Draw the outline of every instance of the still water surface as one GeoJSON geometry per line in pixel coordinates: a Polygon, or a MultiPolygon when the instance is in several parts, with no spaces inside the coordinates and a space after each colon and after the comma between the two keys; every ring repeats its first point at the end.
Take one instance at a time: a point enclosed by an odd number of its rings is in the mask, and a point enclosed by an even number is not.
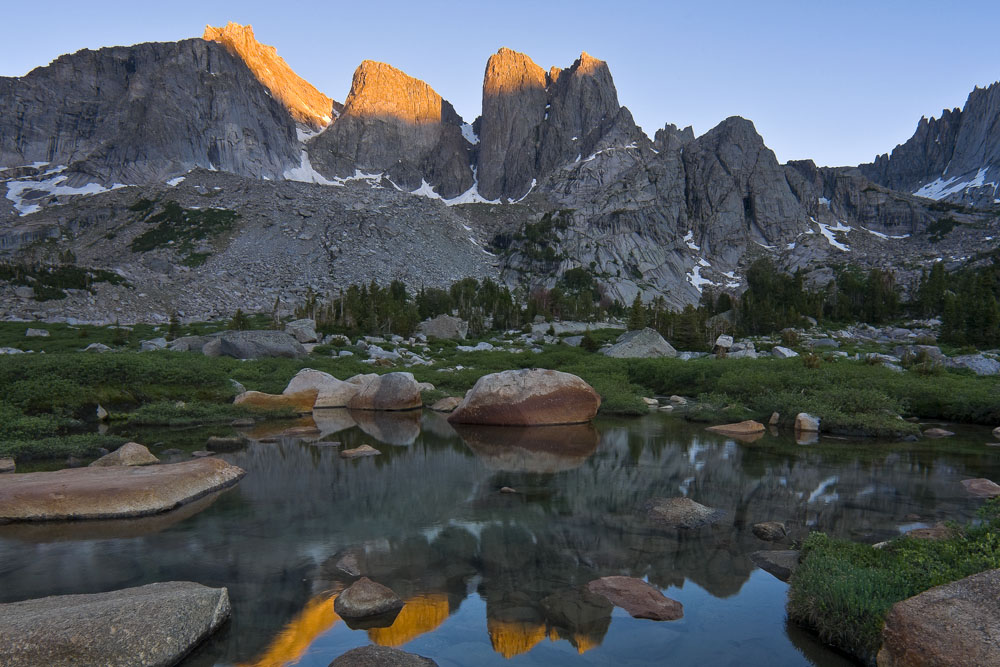
{"type": "MultiPolygon", "coordinates": [[[[965,496],[959,480],[970,477],[1000,478],[1000,455],[984,445],[989,432],[969,429],[953,440],[908,444],[824,440],[808,446],[771,434],[744,444],[659,413],[632,420],[601,419],[590,426],[455,431],[439,414],[374,414],[327,411],[316,420],[324,439],[352,447],[372,443],[384,453],[373,459],[341,460],[336,449],[278,435],[289,424],[263,425],[245,432],[253,439],[244,450],[221,455],[249,473],[236,487],[166,515],[136,521],[0,527],[0,601],[111,590],[159,581],[189,580],[230,589],[233,619],[183,665],[324,666],[350,648],[374,642],[425,655],[444,665],[843,665],[849,662],[785,620],[786,585],[753,566],[747,554],[770,546],[751,535],[754,522],[785,521],[796,538],[813,529],[873,543],[937,520],[970,520],[981,502],[965,496]],[[588,605],[579,592],[592,579],[614,573],[647,579],[685,607],[682,620],[656,623],[588,605]],[[352,630],[333,612],[333,596],[351,582],[352,567],[395,590],[407,603],[390,627],[352,630]],[[718,525],[680,534],[647,524],[635,509],[647,499],[682,495],[728,513],[718,525]]],[[[205,431],[129,433],[144,442],[192,450],[204,447],[205,431]]]]}

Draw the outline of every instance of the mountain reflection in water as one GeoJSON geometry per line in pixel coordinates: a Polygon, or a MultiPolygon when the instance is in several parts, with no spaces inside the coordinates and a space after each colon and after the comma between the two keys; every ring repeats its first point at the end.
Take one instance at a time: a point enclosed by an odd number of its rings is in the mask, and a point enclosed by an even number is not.
{"type": "MultiPolygon", "coordinates": [[[[660,413],[633,420],[600,419],[592,426],[525,428],[453,428],[441,415],[425,412],[386,414],[325,410],[311,419],[252,427],[245,434],[258,440],[222,457],[249,471],[238,485],[207,502],[152,522],[0,527],[0,601],[118,589],[156,581],[185,580],[229,588],[233,620],[185,661],[184,665],[325,665],[351,647],[377,642],[428,656],[447,666],[464,664],[655,663],[668,654],[676,664],[844,664],[842,658],[784,620],[786,585],[753,567],[747,554],[770,546],[751,535],[754,522],[783,520],[795,539],[814,529],[871,543],[938,520],[972,518],[981,501],[966,496],[959,482],[966,477],[1000,477],[1000,466],[977,431],[945,442],[906,444],[822,440],[805,447],[790,437],[767,435],[746,445],[660,413]],[[585,590],[587,582],[608,574],[643,578],[684,604],[684,619],[664,623],[636,620],[585,590]],[[333,597],[356,579],[357,572],[391,588],[407,603],[388,627],[352,630],[333,612],[333,597]],[[651,498],[685,496],[727,513],[720,524],[683,532],[651,524],[636,509],[651,498]],[[372,443],[383,455],[363,460],[341,460],[336,446],[316,447],[315,439],[340,441],[342,449],[372,443]],[[288,428],[318,427],[307,439],[283,437],[288,428]]],[[[158,431],[129,433],[140,442],[157,442],[158,431]]]]}

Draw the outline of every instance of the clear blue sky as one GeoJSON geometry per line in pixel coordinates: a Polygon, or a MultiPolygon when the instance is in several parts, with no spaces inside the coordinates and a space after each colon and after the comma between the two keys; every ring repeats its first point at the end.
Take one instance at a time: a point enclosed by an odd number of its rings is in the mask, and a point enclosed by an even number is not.
{"type": "Polygon", "coordinates": [[[567,66],[584,50],[609,63],[622,102],[650,136],[667,122],[692,126],[700,135],[730,114],[750,118],[780,160],[811,158],[824,165],[858,164],[890,149],[911,135],[921,115],[938,116],[943,108],[963,105],[970,90],[1000,80],[999,0],[944,3],[940,0],[739,2],[545,1],[458,2],[375,0],[292,2],[245,0],[238,2],[168,0],[160,2],[72,1],[5,2],[5,30],[0,45],[0,75],[19,76],[61,54],[85,48],[199,37],[205,24],[221,25],[230,20],[253,25],[259,41],[273,45],[299,74],[340,102],[346,97],[354,68],[363,59],[383,60],[430,84],[470,122],[480,112],[482,76],[488,56],[502,46],[525,52],[542,67],[567,66]]]}

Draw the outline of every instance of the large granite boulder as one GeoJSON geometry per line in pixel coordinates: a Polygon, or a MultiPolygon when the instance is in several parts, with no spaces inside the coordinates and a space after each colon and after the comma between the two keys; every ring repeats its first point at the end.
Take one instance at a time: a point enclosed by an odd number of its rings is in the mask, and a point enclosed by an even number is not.
{"type": "Polygon", "coordinates": [[[336,613],[344,618],[361,618],[383,614],[401,609],[405,603],[392,590],[365,577],[362,577],[337,596],[334,605],[336,613]]]}
{"type": "Polygon", "coordinates": [[[55,596],[0,605],[0,664],[9,667],[100,665],[105,667],[168,666],[177,663],[228,619],[231,611],[227,588],[211,588],[192,582],[166,582],[96,594],[55,596]]]}
{"type": "Polygon", "coordinates": [[[446,339],[465,339],[468,332],[468,323],[459,318],[444,314],[424,321],[418,325],[418,332],[423,334],[429,338],[446,339]]]}
{"type": "Polygon", "coordinates": [[[683,617],[683,606],[678,602],[664,596],[660,590],[643,580],[624,576],[608,576],[590,582],[587,587],[590,592],[604,597],[611,603],[624,609],[634,618],[662,621],[676,620],[683,617]]]}
{"type": "Polygon", "coordinates": [[[423,403],[419,385],[410,372],[392,372],[379,376],[369,377],[360,384],[358,392],[348,401],[347,407],[356,410],[409,410],[422,407],[423,403]]]}
{"type": "Polygon", "coordinates": [[[283,395],[293,395],[305,391],[315,390],[317,394],[314,403],[314,408],[339,408],[346,407],[351,398],[358,392],[359,386],[353,383],[342,381],[328,373],[307,368],[299,371],[292,379],[283,391],[283,395]]]}
{"type": "Polygon", "coordinates": [[[0,480],[0,523],[35,521],[127,518],[151,515],[170,510],[237,483],[246,473],[241,469],[217,458],[205,458],[174,464],[127,467],[91,467],[66,469],[53,472],[37,472],[3,476],[0,480]]]}
{"type": "Polygon", "coordinates": [[[350,650],[334,660],[329,667],[432,667],[439,664],[428,658],[389,647],[376,645],[369,645],[350,650]]]}
{"type": "Polygon", "coordinates": [[[255,331],[232,331],[224,332],[219,338],[219,355],[242,359],[254,359],[272,357],[297,358],[306,356],[307,352],[300,342],[287,332],[264,330],[255,331]]]}
{"type": "Polygon", "coordinates": [[[883,643],[877,657],[879,667],[956,666],[1000,667],[1000,570],[991,570],[934,588],[895,604],[887,615],[883,631],[883,643]]]}
{"type": "Polygon", "coordinates": [[[90,467],[131,466],[143,466],[158,463],[159,459],[152,454],[146,447],[138,443],[132,442],[127,442],[118,449],[97,459],[90,464],[90,467]]]}
{"type": "Polygon", "coordinates": [[[246,391],[235,397],[234,404],[260,410],[292,410],[298,413],[303,414],[312,412],[318,396],[318,390],[314,388],[291,393],[276,395],[253,391],[246,391]]]}
{"type": "Polygon", "coordinates": [[[628,331],[621,335],[613,346],[604,351],[605,355],[617,358],[637,358],[676,357],[678,353],[658,332],[650,328],[646,328],[638,331],[628,331]]]}
{"type": "Polygon", "coordinates": [[[462,402],[449,416],[448,422],[455,423],[511,426],[529,426],[582,423],[593,419],[600,405],[600,397],[592,387],[577,376],[557,371],[541,369],[527,369],[489,374],[481,377],[466,395],[462,402]]]}
{"type": "Polygon", "coordinates": [[[995,375],[1000,374],[1000,361],[986,357],[980,353],[973,355],[966,355],[955,357],[948,359],[944,362],[947,367],[952,368],[972,370],[976,375],[995,375]]]}
{"type": "Polygon", "coordinates": [[[300,343],[316,343],[320,338],[316,331],[316,322],[312,319],[299,319],[288,323],[285,327],[285,332],[291,335],[300,343]]]}

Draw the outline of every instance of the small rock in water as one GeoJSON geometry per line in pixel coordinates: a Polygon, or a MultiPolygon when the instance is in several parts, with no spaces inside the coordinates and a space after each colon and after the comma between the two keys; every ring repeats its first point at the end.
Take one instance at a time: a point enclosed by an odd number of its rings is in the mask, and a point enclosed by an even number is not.
{"type": "Polygon", "coordinates": [[[643,397],[642,400],[647,406],[655,408],[659,405],[659,401],[654,398],[643,397]]]}
{"type": "Polygon", "coordinates": [[[341,446],[341,442],[337,441],[327,441],[319,440],[310,442],[309,444],[315,447],[324,448],[335,448],[341,446]]]}
{"type": "Polygon", "coordinates": [[[294,427],[284,430],[281,435],[285,437],[304,437],[320,435],[322,431],[314,426],[302,426],[300,427],[294,427]]]}
{"type": "Polygon", "coordinates": [[[777,412],[773,412],[769,420],[769,426],[776,426],[780,420],[780,414],[777,412]]]}
{"type": "Polygon", "coordinates": [[[654,498],[644,503],[641,509],[647,517],[655,522],[669,527],[690,529],[717,522],[724,516],[725,512],[707,507],[685,497],[676,497],[674,498],[654,498]]]}
{"type": "Polygon", "coordinates": [[[686,405],[687,401],[684,397],[677,395],[671,395],[670,398],[671,403],[675,405],[686,405]]]}
{"type": "Polygon", "coordinates": [[[994,437],[1000,440],[1000,427],[996,427],[998,428],[994,428],[992,432],[994,437]]]}
{"type": "Polygon", "coordinates": [[[334,606],[336,613],[344,618],[362,618],[384,614],[393,611],[397,611],[403,607],[404,603],[392,590],[365,577],[362,577],[337,596],[334,606]]]}
{"type": "Polygon", "coordinates": [[[943,429],[934,427],[923,431],[922,436],[930,438],[942,438],[952,436],[955,434],[950,431],[943,429]]]}
{"type": "Polygon", "coordinates": [[[807,413],[800,413],[796,415],[794,428],[797,431],[808,433],[814,433],[820,430],[820,419],[807,413]]]}
{"type": "Polygon", "coordinates": [[[202,450],[192,452],[192,456],[199,458],[210,457],[216,453],[214,452],[202,450]]]}
{"type": "Polygon", "coordinates": [[[243,439],[236,437],[228,437],[210,436],[207,441],[206,446],[212,451],[225,451],[239,449],[246,443],[243,439]]]}
{"type": "Polygon", "coordinates": [[[758,538],[765,541],[778,541],[785,538],[787,532],[784,524],[774,521],[756,523],[752,527],[752,533],[758,538]]]}
{"type": "Polygon", "coordinates": [[[128,442],[115,451],[105,455],[91,463],[89,467],[128,466],[141,466],[154,464],[159,462],[159,459],[149,452],[146,447],[138,443],[132,442],[128,442]]]}
{"type": "Polygon", "coordinates": [[[343,458],[356,458],[361,457],[376,456],[381,454],[380,451],[366,444],[364,444],[357,448],[340,451],[340,456],[343,458]]]}
{"type": "Polygon", "coordinates": [[[426,657],[385,646],[369,645],[350,650],[334,660],[328,667],[435,667],[438,663],[426,657]]]}
{"type": "Polygon", "coordinates": [[[513,494],[518,492],[514,489],[514,488],[506,486],[500,488],[499,492],[501,493],[508,494],[513,494]]]}
{"type": "Polygon", "coordinates": [[[335,567],[339,570],[353,577],[358,577],[361,573],[357,556],[353,553],[347,553],[336,562],[335,567]]]}
{"type": "Polygon", "coordinates": [[[681,603],[664,596],[660,590],[643,580],[625,576],[608,576],[590,582],[587,587],[590,592],[602,596],[613,604],[626,610],[632,617],[660,621],[676,620],[683,617],[683,607],[681,603]]]}
{"type": "Polygon", "coordinates": [[[747,420],[737,423],[711,426],[706,428],[706,430],[726,435],[730,435],[739,436],[761,434],[765,432],[765,427],[758,422],[751,420],[747,420]]]}
{"type": "Polygon", "coordinates": [[[99,403],[96,410],[96,416],[99,421],[105,421],[109,418],[109,414],[107,410],[103,408],[99,403]]]}

